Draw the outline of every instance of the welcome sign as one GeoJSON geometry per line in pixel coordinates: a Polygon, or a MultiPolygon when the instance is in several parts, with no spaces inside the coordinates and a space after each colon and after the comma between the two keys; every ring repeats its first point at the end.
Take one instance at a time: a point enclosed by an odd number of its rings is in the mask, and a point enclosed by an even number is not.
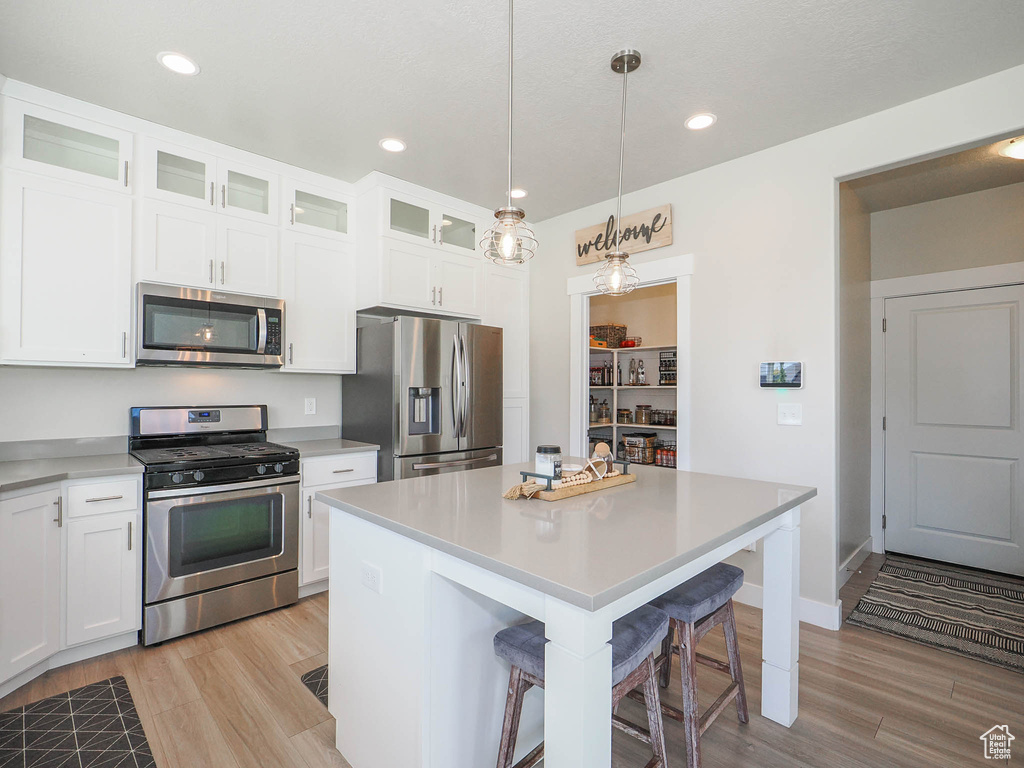
{"type": "MultiPolygon", "coordinates": [[[[621,227],[622,250],[632,254],[672,245],[671,205],[667,204],[662,206],[622,218],[621,227]]],[[[611,252],[617,250],[615,218],[613,214],[606,222],[576,232],[576,264],[580,266],[603,260],[611,252]]]]}

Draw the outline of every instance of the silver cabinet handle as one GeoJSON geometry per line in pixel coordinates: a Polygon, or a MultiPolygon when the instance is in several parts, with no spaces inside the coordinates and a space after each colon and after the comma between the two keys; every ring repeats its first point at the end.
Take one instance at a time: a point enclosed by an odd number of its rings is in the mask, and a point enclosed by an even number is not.
{"type": "Polygon", "coordinates": [[[129,162],[126,160],[124,163],[124,186],[127,188],[129,185],[129,162]]]}
{"type": "Polygon", "coordinates": [[[127,355],[127,333],[126,331],[122,333],[122,359],[125,359],[127,355]]]}
{"type": "Polygon", "coordinates": [[[290,207],[290,222],[293,226],[295,223],[295,206],[293,202],[290,207]]]}
{"type": "Polygon", "coordinates": [[[119,500],[124,499],[123,495],[112,495],[110,496],[89,498],[84,501],[87,503],[92,503],[119,500]]]}
{"type": "Polygon", "coordinates": [[[354,472],[354,468],[346,468],[348,469],[343,469],[333,470],[333,474],[338,474],[349,473],[354,472]]]}
{"type": "Polygon", "coordinates": [[[488,456],[472,459],[456,460],[443,462],[429,463],[415,463],[411,466],[413,471],[459,467],[485,461],[497,461],[497,454],[492,454],[488,456]]]}
{"type": "Polygon", "coordinates": [[[220,281],[222,285],[225,283],[225,261],[221,261],[220,266],[220,281]]]}
{"type": "Polygon", "coordinates": [[[226,208],[226,185],[222,185],[221,190],[221,196],[222,208],[226,208]]]}
{"type": "Polygon", "coordinates": [[[209,281],[212,285],[214,282],[214,260],[210,258],[209,267],[209,281]]]}
{"type": "Polygon", "coordinates": [[[437,226],[436,223],[433,227],[432,242],[437,243],[437,226]]]}
{"type": "Polygon", "coordinates": [[[57,517],[52,521],[57,523],[58,527],[62,527],[63,522],[62,503],[62,496],[58,496],[57,500],[53,503],[57,508],[57,517]]]}
{"type": "Polygon", "coordinates": [[[289,342],[288,347],[288,363],[291,364],[293,363],[293,343],[289,342]]]}
{"type": "Polygon", "coordinates": [[[311,513],[312,495],[311,495],[307,497],[307,517],[311,519],[312,515],[311,513]]]}
{"type": "Polygon", "coordinates": [[[210,202],[211,206],[215,206],[215,182],[211,181],[210,184],[210,202]]]}
{"type": "Polygon", "coordinates": [[[133,543],[133,521],[129,521],[128,526],[128,551],[132,551],[133,543]]]}
{"type": "Polygon", "coordinates": [[[438,230],[438,242],[441,246],[442,245],[444,244],[443,235],[443,229],[444,223],[442,223],[438,230]]]}
{"type": "Polygon", "coordinates": [[[436,286],[432,288],[432,305],[436,305],[436,294],[437,290],[436,286]]]}
{"type": "Polygon", "coordinates": [[[438,304],[439,306],[443,306],[443,286],[439,288],[438,289],[438,304]]]}

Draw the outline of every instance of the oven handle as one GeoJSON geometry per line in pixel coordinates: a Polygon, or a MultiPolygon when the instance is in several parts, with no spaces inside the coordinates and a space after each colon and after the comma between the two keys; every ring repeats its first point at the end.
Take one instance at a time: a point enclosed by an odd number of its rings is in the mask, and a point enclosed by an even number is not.
{"type": "Polygon", "coordinates": [[[268,328],[267,314],[264,308],[257,308],[258,328],[258,345],[256,351],[257,354],[264,354],[267,342],[268,328]]]}
{"type": "Polygon", "coordinates": [[[299,485],[299,476],[278,476],[259,480],[227,484],[216,486],[190,486],[186,488],[176,488],[152,491],[147,492],[147,499],[164,499],[245,490],[264,487],[299,485]]]}

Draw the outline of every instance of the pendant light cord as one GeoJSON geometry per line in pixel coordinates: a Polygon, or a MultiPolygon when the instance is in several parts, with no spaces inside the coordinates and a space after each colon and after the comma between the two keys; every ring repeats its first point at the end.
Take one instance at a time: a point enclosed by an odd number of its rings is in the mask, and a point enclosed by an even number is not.
{"type": "Polygon", "coordinates": [[[509,81],[508,104],[508,174],[507,197],[507,207],[511,207],[512,171],[512,155],[513,149],[512,130],[513,96],[513,6],[514,0],[509,0],[509,81]]]}
{"type": "Polygon", "coordinates": [[[623,63],[622,105],[622,109],[620,131],[620,151],[619,174],[618,193],[616,217],[616,242],[615,247],[617,251],[621,251],[621,231],[620,227],[623,165],[624,141],[626,113],[627,81],[628,75],[629,63],[627,58],[623,63]]]}

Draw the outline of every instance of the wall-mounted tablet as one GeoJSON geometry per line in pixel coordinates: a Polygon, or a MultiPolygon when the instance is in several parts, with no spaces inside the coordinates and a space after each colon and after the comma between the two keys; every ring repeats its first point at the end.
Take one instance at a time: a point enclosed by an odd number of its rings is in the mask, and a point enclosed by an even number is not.
{"type": "Polygon", "coordinates": [[[803,387],[803,369],[802,362],[790,361],[777,361],[775,362],[764,362],[760,363],[759,380],[759,388],[774,389],[798,389],[803,387]]]}

